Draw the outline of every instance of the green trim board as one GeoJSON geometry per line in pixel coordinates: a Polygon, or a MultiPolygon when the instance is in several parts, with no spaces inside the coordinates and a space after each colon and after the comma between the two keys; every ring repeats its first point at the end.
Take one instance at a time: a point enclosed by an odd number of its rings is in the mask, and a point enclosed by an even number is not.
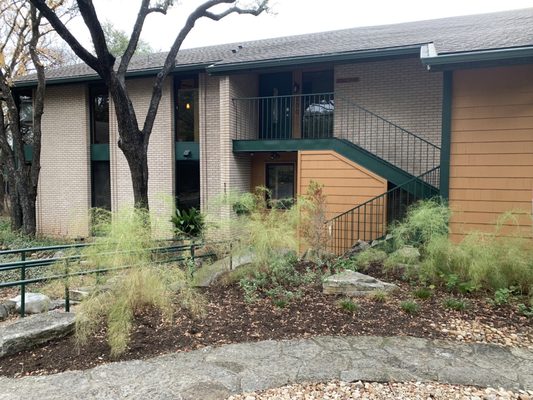
{"type": "MultiPolygon", "coordinates": [[[[337,138],[329,138],[325,139],[297,139],[275,140],[233,140],[233,151],[237,153],[242,152],[284,152],[314,150],[332,150],[367,169],[381,176],[396,185],[400,185],[413,179],[414,176],[365,150],[349,141],[337,138]]],[[[410,191],[418,193],[421,186],[426,190],[432,190],[436,196],[439,190],[421,181],[418,186],[413,185],[410,191]]]]}
{"type": "Polygon", "coordinates": [[[205,69],[211,75],[221,74],[245,70],[268,68],[274,68],[288,66],[298,66],[306,64],[357,61],[365,61],[383,58],[394,58],[399,56],[416,55],[420,53],[420,43],[415,45],[403,46],[344,52],[306,56],[299,56],[275,59],[256,60],[222,64],[213,64],[205,69]]]}
{"type": "Polygon", "coordinates": [[[199,142],[175,142],[175,157],[176,161],[192,160],[196,161],[200,159],[199,148],[199,142]]]}
{"type": "Polygon", "coordinates": [[[109,161],[110,157],[109,144],[92,144],[90,149],[91,153],[91,160],[94,161],[109,161]]]}
{"type": "MultiPolygon", "coordinates": [[[[103,82],[100,76],[96,74],[56,78],[46,78],[46,85],[56,85],[76,83],[96,82],[94,81],[103,82]]],[[[189,65],[179,65],[174,68],[171,73],[186,73],[203,72],[209,64],[191,64],[189,65]]],[[[126,75],[127,78],[138,78],[155,76],[160,72],[161,68],[153,68],[151,69],[139,70],[128,72],[126,75]]],[[[14,86],[18,88],[31,87],[35,87],[37,82],[34,80],[27,80],[23,81],[14,82],[14,86]]]]}
{"type": "Polygon", "coordinates": [[[441,70],[457,68],[467,66],[474,67],[502,65],[509,63],[533,63],[533,46],[529,46],[487,50],[480,50],[464,52],[450,53],[438,53],[433,43],[429,43],[422,46],[420,50],[420,58],[422,63],[429,69],[441,70]]]}
{"type": "Polygon", "coordinates": [[[448,199],[449,195],[450,156],[451,146],[452,102],[453,78],[453,71],[445,71],[443,74],[443,90],[442,113],[441,151],[440,162],[441,167],[440,174],[440,191],[443,198],[448,199]]]}

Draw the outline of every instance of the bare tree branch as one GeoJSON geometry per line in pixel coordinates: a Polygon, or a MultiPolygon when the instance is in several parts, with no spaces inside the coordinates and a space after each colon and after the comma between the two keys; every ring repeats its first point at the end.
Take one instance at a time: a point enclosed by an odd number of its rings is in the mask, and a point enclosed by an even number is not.
{"type": "Polygon", "coordinates": [[[151,99],[144,125],[142,131],[144,135],[145,146],[147,149],[150,133],[154,124],[162,93],[162,85],[164,80],[168,75],[175,64],[176,57],[183,42],[194,26],[197,20],[205,17],[219,20],[233,13],[259,15],[268,10],[268,0],[261,0],[257,7],[252,9],[243,9],[235,5],[218,15],[218,17],[213,18],[211,17],[217,15],[208,10],[220,4],[236,4],[238,0],[209,0],[202,4],[190,14],[184,26],[179,33],[174,42],[165,60],[162,70],[158,73],[153,86],[153,90],[151,99]]]}
{"type": "Polygon", "coordinates": [[[57,14],[47,4],[46,0],[31,0],[32,4],[36,7],[49,22],[56,31],[68,44],[79,58],[82,60],[95,71],[99,73],[99,63],[97,58],[81,45],[77,39],[72,34],[57,14]]]}

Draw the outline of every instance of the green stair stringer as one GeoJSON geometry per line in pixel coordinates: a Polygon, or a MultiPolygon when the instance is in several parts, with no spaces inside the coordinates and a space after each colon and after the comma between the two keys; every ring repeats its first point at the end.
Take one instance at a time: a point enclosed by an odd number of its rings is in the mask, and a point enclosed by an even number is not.
{"type": "Polygon", "coordinates": [[[418,193],[422,192],[427,193],[427,197],[430,197],[439,195],[439,189],[421,180],[412,179],[416,177],[369,152],[362,148],[346,140],[335,138],[326,138],[322,139],[292,139],[270,140],[233,140],[233,151],[237,153],[244,152],[287,152],[313,150],[331,150],[356,163],[391,182],[396,185],[402,185],[409,182],[404,189],[412,193],[418,193]]]}

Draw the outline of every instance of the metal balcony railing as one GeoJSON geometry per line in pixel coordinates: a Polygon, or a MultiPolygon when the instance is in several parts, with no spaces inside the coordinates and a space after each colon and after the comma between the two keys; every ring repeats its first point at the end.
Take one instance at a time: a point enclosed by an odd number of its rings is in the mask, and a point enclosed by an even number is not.
{"type": "Polygon", "coordinates": [[[237,98],[233,99],[235,114],[235,140],[270,140],[335,138],[345,140],[362,148],[382,159],[414,176],[418,176],[440,165],[440,148],[427,140],[368,110],[349,99],[330,93],[264,97],[237,98]]]}

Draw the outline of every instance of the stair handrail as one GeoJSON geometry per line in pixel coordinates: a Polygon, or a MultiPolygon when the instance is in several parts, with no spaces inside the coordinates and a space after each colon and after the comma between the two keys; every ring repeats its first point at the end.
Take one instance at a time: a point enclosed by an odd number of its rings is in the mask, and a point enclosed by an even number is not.
{"type": "Polygon", "coordinates": [[[395,186],[394,188],[390,189],[385,192],[366,201],[354,207],[339,214],[325,222],[325,224],[329,224],[336,219],[341,217],[359,208],[361,208],[381,197],[387,196],[392,192],[401,189],[410,184],[414,182],[419,181],[419,183],[428,187],[428,189],[439,190],[436,187],[424,181],[423,182],[423,177],[441,169],[439,165],[424,173],[405,182],[400,185],[395,186]]]}
{"type": "Polygon", "coordinates": [[[359,109],[373,116],[390,125],[411,136],[433,147],[437,150],[441,150],[441,148],[435,144],[412,132],[383,117],[368,109],[360,105],[354,101],[344,96],[339,96],[336,92],[334,93],[335,99],[341,99],[345,101],[359,109]]]}

